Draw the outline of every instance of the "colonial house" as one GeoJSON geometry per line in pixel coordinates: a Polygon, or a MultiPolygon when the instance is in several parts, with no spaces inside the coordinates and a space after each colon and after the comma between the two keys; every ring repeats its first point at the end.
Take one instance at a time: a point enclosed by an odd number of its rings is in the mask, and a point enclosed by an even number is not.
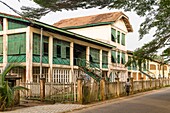
{"type": "MultiPolygon", "coordinates": [[[[151,78],[151,79],[166,78],[170,77],[169,74],[170,71],[168,70],[170,69],[168,64],[161,65],[157,62],[159,62],[158,59],[156,63],[156,59],[154,63],[154,61],[146,60],[146,62],[142,64],[141,69],[141,71],[139,71],[139,67],[137,65],[137,61],[132,63],[129,67],[128,65],[128,75],[129,77],[133,77],[135,81],[136,80],[140,80],[142,79],[147,80],[151,78]]],[[[133,52],[131,51],[126,52],[128,53],[128,60],[131,60],[133,55],[133,52]]]]}
{"type": "Polygon", "coordinates": [[[75,79],[78,75],[83,74],[89,75],[98,81],[102,77],[110,77],[112,81],[117,76],[124,80],[127,78],[127,69],[124,65],[127,60],[126,39],[126,34],[133,31],[127,16],[121,12],[114,12],[112,13],[108,13],[85,17],[75,18],[77,19],[65,20],[61,21],[54,26],[50,25],[37,21],[8,14],[0,13],[0,22],[1,20],[0,29],[0,70],[2,71],[8,63],[19,63],[23,65],[26,69],[17,68],[12,70],[10,74],[20,76],[22,77],[22,82],[38,82],[42,77],[46,78],[46,82],[60,83],[71,82],[75,79]],[[66,24],[72,27],[65,26],[66,24]],[[67,29],[68,30],[64,30],[63,27],[67,29]]]}
{"type": "MultiPolygon", "coordinates": [[[[102,42],[108,44],[115,46],[109,53],[108,56],[108,60],[111,56],[111,61],[108,62],[108,69],[103,69],[103,76],[107,76],[111,78],[111,81],[114,81],[116,76],[120,78],[120,81],[125,81],[128,76],[128,72],[126,67],[124,65],[128,58],[127,56],[126,39],[127,41],[126,34],[133,31],[131,24],[130,26],[129,18],[123,13],[121,12],[110,12],[112,13],[107,13],[95,15],[93,15],[81,17],[66,19],[60,21],[55,23],[54,26],[79,34],[85,36],[89,37],[92,39],[94,39],[102,42]]],[[[100,54],[100,52],[98,49],[98,53],[96,50],[96,54],[100,54]]]]}
{"type": "MultiPolygon", "coordinates": [[[[111,61],[111,53],[113,54],[112,50],[116,48],[112,43],[107,43],[103,41],[92,38],[61,29],[54,26],[50,25],[37,21],[8,14],[0,13],[0,23],[1,21],[0,28],[0,69],[2,73],[2,71],[8,63],[19,63],[26,68],[17,68],[12,70],[10,74],[12,75],[21,76],[22,78],[21,82],[33,83],[32,82],[38,83],[41,77],[46,78],[46,82],[61,83],[69,83],[76,79],[76,77],[81,74],[86,74],[86,73],[98,81],[101,77],[103,72],[108,73],[112,67],[115,66],[110,67],[111,61]],[[100,74],[101,76],[97,76],[100,74]]],[[[110,29],[110,39],[111,37],[111,30],[116,33],[115,29],[110,29]]],[[[117,36],[114,34],[114,38],[117,36]]],[[[120,58],[120,51],[119,56],[120,58]]]]}

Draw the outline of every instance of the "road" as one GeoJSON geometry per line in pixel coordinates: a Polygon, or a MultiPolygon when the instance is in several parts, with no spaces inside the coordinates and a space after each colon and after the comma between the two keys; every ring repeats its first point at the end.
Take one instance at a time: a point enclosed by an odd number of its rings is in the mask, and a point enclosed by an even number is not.
{"type": "Polygon", "coordinates": [[[162,88],[164,89],[156,90],[149,92],[142,93],[137,96],[132,95],[128,97],[124,97],[107,102],[103,104],[97,105],[91,107],[85,108],[84,109],[71,112],[72,113],[170,113],[170,88],[162,88]]]}

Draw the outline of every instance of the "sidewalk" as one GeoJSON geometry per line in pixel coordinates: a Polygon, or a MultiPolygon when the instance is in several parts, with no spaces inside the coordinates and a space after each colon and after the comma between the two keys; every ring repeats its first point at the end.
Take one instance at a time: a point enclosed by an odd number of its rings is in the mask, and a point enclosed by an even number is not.
{"type": "Polygon", "coordinates": [[[76,109],[80,109],[86,106],[86,105],[71,104],[60,104],[56,103],[58,104],[49,105],[45,105],[30,107],[19,109],[18,109],[11,111],[7,111],[3,113],[57,113],[68,112],[76,109]]]}
{"type": "Polygon", "coordinates": [[[85,109],[85,108],[99,105],[107,103],[115,102],[126,99],[134,97],[136,97],[147,94],[153,93],[153,92],[161,90],[161,89],[158,90],[153,90],[145,92],[134,94],[129,96],[121,97],[109,100],[99,102],[92,104],[85,105],[75,104],[59,104],[59,103],[51,105],[44,105],[29,107],[24,108],[20,109],[18,109],[11,111],[7,111],[3,113],[62,113],[69,112],[80,109],[85,109]]]}

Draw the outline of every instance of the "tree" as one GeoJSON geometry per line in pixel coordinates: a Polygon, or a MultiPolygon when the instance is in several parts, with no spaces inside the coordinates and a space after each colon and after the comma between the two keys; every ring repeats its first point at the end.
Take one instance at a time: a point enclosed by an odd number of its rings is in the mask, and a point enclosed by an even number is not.
{"type": "Polygon", "coordinates": [[[34,18],[40,18],[48,13],[52,11],[52,12],[66,10],[77,10],[78,8],[82,8],[86,9],[91,8],[104,8],[106,7],[110,9],[123,9],[126,11],[134,11],[140,16],[145,16],[146,18],[144,22],[140,25],[140,30],[139,28],[140,37],[138,38],[142,39],[143,36],[149,33],[149,32],[152,28],[156,28],[156,31],[154,35],[155,39],[150,42],[146,44],[142,47],[135,50],[134,54],[142,54],[142,57],[145,58],[154,59],[158,50],[158,49],[163,48],[166,46],[167,49],[163,51],[167,53],[165,55],[163,52],[165,59],[166,57],[166,61],[170,60],[169,55],[170,57],[170,4],[169,0],[32,0],[40,6],[39,8],[27,7],[23,6],[21,9],[23,10],[23,14],[27,17],[34,18]]]}
{"type": "Polygon", "coordinates": [[[7,107],[12,107],[14,104],[15,97],[14,96],[14,92],[18,90],[28,90],[27,88],[20,86],[18,86],[10,87],[8,82],[9,81],[5,80],[6,75],[14,68],[18,67],[22,67],[21,66],[13,64],[8,64],[3,71],[1,75],[0,73],[0,111],[4,111],[7,107]]]}

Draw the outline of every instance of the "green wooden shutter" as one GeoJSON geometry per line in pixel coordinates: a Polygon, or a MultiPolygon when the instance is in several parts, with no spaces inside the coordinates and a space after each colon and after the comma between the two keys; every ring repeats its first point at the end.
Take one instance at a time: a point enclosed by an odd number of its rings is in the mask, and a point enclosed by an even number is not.
{"type": "Polygon", "coordinates": [[[57,43],[56,39],[53,39],[53,57],[57,57],[57,43]]]}
{"type": "Polygon", "coordinates": [[[112,28],[111,31],[111,33],[112,41],[116,42],[116,30],[112,28]]]}
{"type": "Polygon", "coordinates": [[[118,52],[117,57],[117,63],[120,63],[120,52],[118,52]]]}
{"type": "Polygon", "coordinates": [[[112,54],[112,63],[116,63],[116,52],[117,51],[113,50],[111,56],[112,54]]]}
{"type": "Polygon", "coordinates": [[[26,52],[26,33],[22,34],[20,36],[20,54],[25,54],[26,52]]]}
{"type": "MultiPolygon", "coordinates": [[[[131,56],[128,56],[128,61],[131,61],[131,56]]],[[[128,66],[128,70],[131,70],[131,66],[132,65],[128,66]]]]}
{"type": "Polygon", "coordinates": [[[122,33],[122,42],[121,40],[123,46],[124,44],[125,46],[125,34],[122,33]]]}
{"type": "Polygon", "coordinates": [[[19,23],[11,20],[8,20],[8,28],[9,30],[12,29],[25,28],[28,26],[23,23],[19,23]]]}
{"type": "Polygon", "coordinates": [[[8,54],[21,54],[26,53],[26,33],[21,33],[19,34],[14,34],[8,35],[8,54]]]}
{"type": "Polygon", "coordinates": [[[100,51],[96,49],[92,48],[90,48],[90,54],[92,58],[93,62],[98,63],[100,62],[100,57],[99,53],[100,51]]]}
{"type": "Polygon", "coordinates": [[[122,64],[125,64],[125,52],[124,54],[123,52],[121,58],[122,56],[121,60],[122,58],[122,64]]]}
{"type": "Polygon", "coordinates": [[[108,52],[106,51],[102,51],[102,62],[104,63],[108,63],[108,52]]]}
{"type": "Polygon", "coordinates": [[[33,54],[38,55],[40,55],[40,35],[38,34],[33,33],[33,54]]]}
{"type": "Polygon", "coordinates": [[[3,36],[0,36],[0,55],[3,54],[3,36]]]}
{"type": "Polygon", "coordinates": [[[66,48],[63,44],[61,47],[61,58],[66,58],[66,48]]]}
{"type": "Polygon", "coordinates": [[[120,31],[118,31],[117,34],[117,43],[120,43],[120,31]]]}

